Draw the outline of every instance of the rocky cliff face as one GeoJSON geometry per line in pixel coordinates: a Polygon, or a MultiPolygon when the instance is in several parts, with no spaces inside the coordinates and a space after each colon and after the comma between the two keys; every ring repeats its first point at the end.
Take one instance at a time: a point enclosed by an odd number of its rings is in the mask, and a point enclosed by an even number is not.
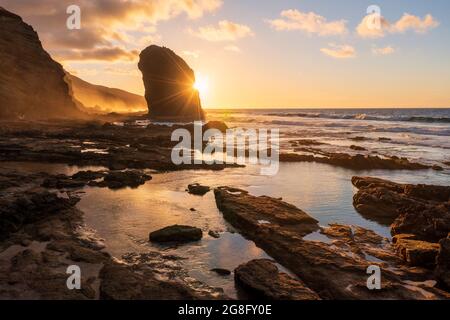
{"type": "Polygon", "coordinates": [[[57,118],[76,118],[84,116],[77,108],[72,98],[69,86],[65,79],[65,73],[61,65],[54,61],[43,48],[36,32],[18,16],[0,7],[0,118],[15,118],[34,119],[57,118]]]}
{"type": "Polygon", "coordinates": [[[139,112],[145,112],[147,109],[147,104],[145,98],[139,95],[133,94],[124,90],[97,85],[92,84],[68,73],[67,76],[70,81],[73,92],[73,97],[83,104],[87,112],[100,113],[116,112],[120,113],[139,112]]]}
{"type": "Polygon", "coordinates": [[[168,48],[152,45],[141,52],[140,57],[139,68],[143,75],[143,79],[146,92],[145,96],[149,107],[149,114],[152,119],[168,121],[185,121],[202,120],[204,116],[202,109],[198,91],[193,88],[195,81],[194,71],[190,68],[184,60],[168,48]]]}

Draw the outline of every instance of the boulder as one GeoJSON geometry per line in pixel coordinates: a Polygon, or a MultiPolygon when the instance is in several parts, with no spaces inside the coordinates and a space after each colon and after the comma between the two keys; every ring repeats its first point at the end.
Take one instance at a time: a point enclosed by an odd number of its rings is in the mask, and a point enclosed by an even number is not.
{"type": "Polygon", "coordinates": [[[285,273],[281,273],[272,261],[265,259],[261,259],[259,260],[253,260],[245,264],[241,265],[235,269],[235,279],[237,283],[249,291],[259,299],[276,300],[320,300],[319,296],[305,285],[302,281],[293,278],[285,273]]]}
{"type": "Polygon", "coordinates": [[[411,266],[434,267],[436,262],[436,258],[438,254],[439,250],[439,245],[440,244],[417,240],[416,239],[415,235],[401,234],[393,237],[392,241],[394,245],[396,251],[399,256],[411,266]]]}
{"type": "Polygon", "coordinates": [[[231,274],[231,271],[227,269],[221,268],[214,268],[212,269],[211,270],[211,271],[217,273],[219,275],[223,276],[227,276],[231,274]]]}
{"type": "Polygon", "coordinates": [[[44,50],[37,34],[30,25],[23,22],[22,18],[0,7],[0,99],[1,103],[0,118],[24,119],[71,118],[81,118],[85,116],[77,107],[73,99],[69,83],[67,82],[65,73],[62,66],[53,60],[49,54],[44,50]]]}
{"type": "Polygon", "coordinates": [[[188,193],[195,195],[199,195],[202,196],[204,195],[210,191],[210,187],[208,186],[204,186],[197,183],[193,184],[188,185],[188,193]]]}
{"type": "Polygon", "coordinates": [[[125,171],[111,171],[104,177],[103,181],[98,182],[92,181],[88,184],[92,186],[107,187],[111,189],[119,189],[127,187],[136,188],[148,181],[152,179],[152,177],[146,174],[145,174],[138,170],[127,170],[125,171]]]}
{"type": "Polygon", "coordinates": [[[177,225],[173,225],[150,233],[149,237],[150,241],[155,242],[186,242],[197,241],[202,238],[202,230],[198,228],[190,226],[177,225]]]}
{"type": "Polygon", "coordinates": [[[143,50],[140,55],[140,60],[138,66],[142,73],[145,89],[145,97],[148,105],[150,118],[155,120],[166,121],[187,121],[204,120],[204,115],[200,101],[199,92],[194,88],[195,78],[194,72],[183,59],[167,48],[153,45],[143,50]]]}

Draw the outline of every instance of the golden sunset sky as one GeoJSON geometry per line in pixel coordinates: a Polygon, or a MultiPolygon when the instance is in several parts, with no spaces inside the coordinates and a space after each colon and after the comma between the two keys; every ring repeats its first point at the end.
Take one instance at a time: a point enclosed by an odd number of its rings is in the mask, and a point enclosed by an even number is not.
{"type": "Polygon", "coordinates": [[[233,108],[346,107],[450,107],[450,2],[445,0],[390,0],[376,1],[381,10],[381,28],[374,30],[367,27],[367,8],[372,2],[357,0],[331,1],[319,0],[136,0],[132,1],[120,0],[0,0],[0,5],[20,15],[37,30],[46,50],[70,72],[91,83],[120,88],[138,94],[144,94],[142,79],[137,66],[139,52],[151,43],[171,48],[191,65],[200,80],[203,105],[208,108],[233,108]],[[67,7],[72,4],[80,5],[82,26],[80,30],[66,29],[67,7]]]}

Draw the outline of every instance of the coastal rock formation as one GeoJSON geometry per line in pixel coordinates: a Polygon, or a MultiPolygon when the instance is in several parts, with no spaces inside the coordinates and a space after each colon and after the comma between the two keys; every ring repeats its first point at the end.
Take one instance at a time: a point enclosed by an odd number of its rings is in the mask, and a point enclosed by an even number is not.
{"type": "Polygon", "coordinates": [[[352,177],[352,184],[359,189],[353,199],[356,210],[366,217],[382,222],[392,223],[391,228],[392,235],[401,234],[414,234],[418,240],[422,240],[436,242],[443,238],[445,238],[450,230],[450,187],[444,186],[401,184],[375,178],[365,177],[352,177]]]}
{"type": "Polygon", "coordinates": [[[55,194],[42,189],[33,191],[32,190],[12,195],[3,195],[0,199],[0,239],[7,237],[10,233],[15,232],[26,224],[38,221],[47,217],[58,214],[62,211],[73,207],[79,200],[75,198],[70,198],[68,199],[59,197],[55,194]]]}
{"type": "Polygon", "coordinates": [[[95,85],[85,81],[73,75],[66,73],[72,89],[73,95],[78,101],[82,103],[86,112],[95,113],[107,113],[112,112],[127,113],[147,111],[147,104],[145,99],[143,96],[134,94],[123,90],[99,85],[95,85]]]}
{"type": "Polygon", "coordinates": [[[321,151],[313,148],[298,148],[294,151],[309,152],[317,154],[318,156],[309,154],[287,153],[281,153],[278,159],[282,162],[310,162],[323,163],[354,170],[372,170],[376,169],[393,170],[412,170],[433,169],[437,170],[439,168],[418,163],[412,162],[405,158],[399,158],[395,156],[388,158],[382,158],[378,156],[364,155],[360,154],[352,155],[345,153],[334,153],[321,151]]]}
{"type": "Polygon", "coordinates": [[[415,287],[410,280],[424,281],[430,279],[424,271],[418,273],[413,270],[392,269],[389,265],[390,261],[402,261],[388,251],[388,244],[380,237],[368,232],[351,228],[342,228],[338,226],[326,233],[333,234],[332,238],[336,238],[337,242],[330,243],[304,239],[305,235],[319,229],[318,222],[299,209],[282,201],[267,197],[256,197],[243,190],[226,187],[222,187],[214,190],[217,206],[223,214],[225,219],[236,228],[247,238],[252,240],[278,262],[296,274],[305,285],[316,293],[323,299],[447,299],[450,295],[436,288],[419,284],[415,287]],[[386,266],[383,270],[383,290],[368,290],[367,285],[367,268],[373,264],[386,266]],[[370,257],[384,258],[381,262],[370,257]]]}
{"type": "Polygon", "coordinates": [[[198,228],[189,226],[177,225],[173,225],[150,233],[149,237],[150,241],[155,242],[186,242],[197,241],[202,238],[202,230],[198,228]]]}
{"type": "Polygon", "coordinates": [[[77,108],[71,95],[71,89],[65,78],[65,73],[61,65],[53,60],[43,48],[36,32],[18,16],[0,7],[0,99],[1,103],[0,112],[0,118],[25,119],[70,118],[79,118],[84,116],[77,108]]]}
{"type": "MultiPolygon", "coordinates": [[[[3,168],[0,172],[0,296],[0,300],[36,299],[57,300],[116,299],[227,299],[222,290],[210,287],[198,281],[193,282],[187,271],[177,261],[182,258],[174,255],[165,255],[158,252],[130,253],[120,257],[120,262],[104,251],[105,245],[102,239],[98,238],[95,233],[84,225],[83,213],[74,206],[78,199],[71,197],[71,191],[65,192],[51,193],[39,187],[48,174],[42,173],[29,174],[3,168]],[[67,278],[66,268],[73,265],[82,267],[81,290],[67,290],[67,278]]],[[[85,172],[78,174],[78,179],[95,177],[95,172],[85,172]]]]}
{"type": "Polygon", "coordinates": [[[167,48],[153,45],[143,50],[140,55],[139,68],[143,75],[143,79],[146,92],[145,96],[148,105],[150,118],[163,121],[188,121],[203,120],[204,116],[200,101],[199,92],[194,88],[195,78],[194,72],[183,59],[167,48]]]}
{"type": "Polygon", "coordinates": [[[189,184],[188,187],[188,193],[195,195],[199,195],[202,196],[209,192],[210,191],[210,187],[208,186],[204,186],[197,183],[193,183],[195,184],[189,184]]]}
{"type": "Polygon", "coordinates": [[[448,237],[444,239],[440,240],[439,245],[440,246],[439,253],[436,260],[437,265],[435,273],[439,280],[450,290],[450,232],[448,237]]]}
{"type": "Polygon", "coordinates": [[[439,250],[439,245],[440,244],[417,240],[415,236],[406,234],[401,234],[394,237],[392,241],[399,256],[410,265],[413,266],[434,267],[439,250]]]}
{"type": "Polygon", "coordinates": [[[265,259],[258,260],[253,260],[239,266],[235,270],[235,279],[237,283],[245,288],[258,298],[260,299],[277,300],[320,300],[320,297],[314,292],[304,285],[305,284],[299,280],[293,278],[285,273],[279,272],[278,268],[272,261],[265,259]]]}

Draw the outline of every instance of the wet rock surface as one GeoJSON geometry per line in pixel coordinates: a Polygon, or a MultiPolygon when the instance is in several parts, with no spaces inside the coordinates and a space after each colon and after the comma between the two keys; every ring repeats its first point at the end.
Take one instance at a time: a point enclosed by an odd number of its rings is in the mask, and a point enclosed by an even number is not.
{"type": "Polygon", "coordinates": [[[193,184],[189,184],[187,189],[190,194],[203,196],[211,190],[209,186],[204,186],[197,183],[193,184]]]}
{"type": "MultiPolygon", "coordinates": [[[[116,299],[227,299],[222,290],[209,287],[189,277],[181,266],[174,265],[175,256],[164,256],[158,253],[138,254],[129,254],[119,261],[105,252],[102,240],[84,226],[83,213],[74,206],[78,199],[73,196],[71,191],[62,191],[57,194],[39,187],[49,175],[43,174],[33,174],[25,175],[18,172],[0,172],[0,201],[2,205],[0,253],[0,299],[53,299],[57,300],[116,299]],[[67,268],[72,265],[80,266],[82,273],[81,290],[69,290],[66,283],[68,277],[67,268]]],[[[82,173],[78,177],[92,178],[97,175],[82,173]]]]}
{"type": "Polygon", "coordinates": [[[293,278],[285,273],[279,272],[278,268],[272,261],[262,259],[260,260],[254,260],[242,265],[235,269],[235,279],[237,283],[245,288],[253,294],[257,298],[271,300],[319,300],[320,298],[317,294],[305,286],[305,284],[299,280],[293,278]]]}
{"type": "Polygon", "coordinates": [[[395,156],[387,157],[382,158],[378,156],[358,154],[352,155],[345,153],[337,153],[327,152],[311,148],[298,148],[294,150],[309,153],[314,153],[315,155],[310,154],[288,153],[281,153],[278,159],[282,162],[314,162],[328,164],[335,166],[356,170],[372,170],[376,169],[393,170],[420,170],[434,168],[431,166],[412,162],[405,158],[399,158],[395,156]]]}
{"type": "Polygon", "coordinates": [[[359,189],[354,198],[354,205],[357,211],[366,217],[383,222],[392,223],[391,228],[392,234],[415,234],[419,240],[436,242],[446,237],[450,229],[450,187],[444,186],[421,185],[401,184],[375,178],[363,177],[352,177],[352,183],[359,189]]]}
{"type": "Polygon", "coordinates": [[[170,126],[150,124],[145,127],[136,125],[137,119],[118,115],[115,119],[116,125],[100,119],[96,122],[86,122],[68,121],[50,122],[2,121],[0,128],[0,161],[15,161],[61,163],[82,166],[101,166],[111,170],[120,171],[127,169],[151,169],[159,171],[171,171],[191,169],[221,170],[227,167],[237,167],[237,164],[185,164],[175,165],[172,161],[172,148],[178,143],[171,141],[172,132],[178,128],[183,128],[193,132],[194,125],[176,125],[170,126]]]}
{"type": "Polygon", "coordinates": [[[337,225],[321,231],[332,239],[331,243],[327,243],[304,239],[304,236],[319,229],[317,222],[299,209],[288,205],[288,211],[284,202],[268,197],[255,197],[242,190],[226,187],[214,189],[218,207],[225,219],[242,233],[246,237],[252,240],[278,262],[293,272],[313,291],[322,299],[446,299],[450,296],[442,290],[422,283],[435,278],[428,270],[406,267],[390,246],[389,242],[374,233],[363,229],[337,225]],[[367,267],[375,264],[383,268],[383,289],[371,291],[367,287],[367,267]],[[261,223],[262,219],[271,223],[261,223]],[[377,258],[374,262],[372,256],[377,258]]]}
{"type": "Polygon", "coordinates": [[[415,235],[400,234],[394,237],[393,242],[398,255],[410,265],[414,266],[433,267],[436,263],[436,258],[438,254],[439,250],[439,245],[440,244],[417,240],[416,239],[415,235]]]}
{"type": "Polygon", "coordinates": [[[151,232],[149,235],[149,240],[153,242],[186,242],[197,241],[201,239],[203,235],[202,230],[198,228],[190,226],[177,225],[173,225],[156,231],[151,232]]]}
{"type": "Polygon", "coordinates": [[[202,120],[204,116],[198,91],[194,89],[195,77],[194,72],[183,59],[167,48],[153,45],[143,50],[140,55],[140,60],[138,66],[142,73],[145,89],[145,96],[149,109],[149,114],[152,119],[171,121],[187,121],[202,120]]]}

